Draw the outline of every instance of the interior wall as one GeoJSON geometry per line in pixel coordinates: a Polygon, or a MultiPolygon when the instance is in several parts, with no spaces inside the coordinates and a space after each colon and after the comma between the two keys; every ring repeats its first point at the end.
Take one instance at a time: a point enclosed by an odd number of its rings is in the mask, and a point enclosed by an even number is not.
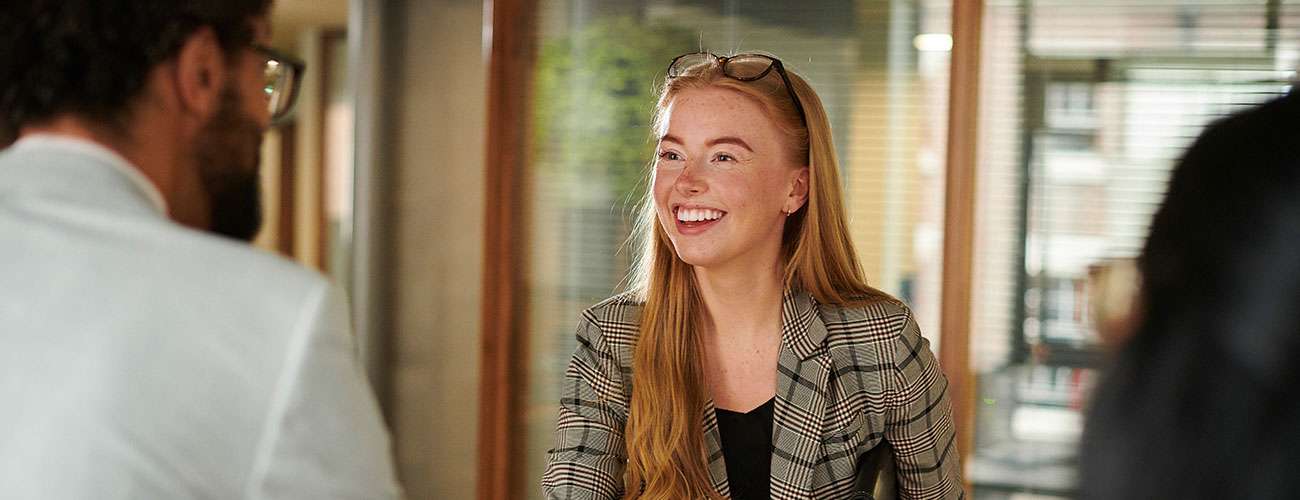
{"type": "Polygon", "coordinates": [[[473,498],[475,489],[480,332],[479,308],[483,246],[485,93],[486,67],[483,57],[483,4],[481,0],[357,0],[366,5],[352,11],[379,15],[378,26],[363,22],[378,32],[380,61],[368,71],[376,82],[376,116],[358,122],[373,124],[373,129],[357,131],[373,138],[374,148],[361,148],[359,161],[375,177],[375,249],[372,270],[382,289],[374,291],[372,328],[382,342],[380,369],[383,380],[381,398],[393,435],[399,477],[410,499],[473,498]]]}

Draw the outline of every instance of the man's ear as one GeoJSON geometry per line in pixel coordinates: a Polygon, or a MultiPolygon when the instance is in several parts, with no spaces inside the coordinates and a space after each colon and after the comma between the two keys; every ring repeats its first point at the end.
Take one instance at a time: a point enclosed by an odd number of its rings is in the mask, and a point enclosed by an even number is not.
{"type": "Polygon", "coordinates": [[[791,187],[785,207],[787,213],[792,213],[803,207],[808,197],[809,189],[809,174],[810,168],[807,166],[798,168],[796,174],[791,177],[791,187]]]}
{"type": "Polygon", "coordinates": [[[225,53],[220,45],[213,29],[207,25],[199,28],[183,42],[176,59],[176,84],[179,104],[183,111],[206,117],[214,112],[220,101],[221,92],[225,88],[226,72],[225,53]]]}

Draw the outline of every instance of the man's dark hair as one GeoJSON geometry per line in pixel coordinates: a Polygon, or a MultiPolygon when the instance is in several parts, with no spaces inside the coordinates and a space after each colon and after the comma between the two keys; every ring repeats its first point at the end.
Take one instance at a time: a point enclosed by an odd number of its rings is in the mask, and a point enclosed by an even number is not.
{"type": "Polygon", "coordinates": [[[5,0],[0,13],[0,140],[15,138],[20,127],[41,122],[64,113],[76,113],[103,124],[121,125],[127,105],[142,91],[151,69],[176,55],[185,40],[201,27],[212,26],[221,45],[228,53],[252,42],[251,18],[267,14],[272,0],[5,0]]]}

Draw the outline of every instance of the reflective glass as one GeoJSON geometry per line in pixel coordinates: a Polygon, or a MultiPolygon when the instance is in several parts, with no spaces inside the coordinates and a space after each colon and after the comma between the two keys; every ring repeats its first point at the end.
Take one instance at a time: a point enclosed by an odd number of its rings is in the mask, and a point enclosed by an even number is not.
{"type": "Polygon", "coordinates": [[[267,95],[269,111],[273,122],[277,121],[285,117],[291,109],[296,99],[301,81],[301,74],[305,67],[305,63],[297,59],[282,53],[275,49],[263,46],[253,47],[266,57],[264,70],[264,90],[267,95]]]}

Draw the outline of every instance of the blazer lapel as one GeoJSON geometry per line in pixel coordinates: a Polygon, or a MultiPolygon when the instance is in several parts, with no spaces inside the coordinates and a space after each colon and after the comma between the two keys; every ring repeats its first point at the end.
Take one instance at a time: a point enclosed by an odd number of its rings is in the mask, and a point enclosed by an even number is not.
{"type": "Polygon", "coordinates": [[[779,358],[776,403],[774,411],[773,452],[771,467],[771,499],[810,499],[812,475],[822,453],[822,437],[830,363],[822,344],[827,332],[818,314],[815,301],[807,294],[787,292],[783,301],[782,328],[782,346],[779,358]]]}
{"type": "Polygon", "coordinates": [[[714,403],[711,398],[706,398],[703,418],[704,422],[704,436],[708,466],[714,489],[725,496],[730,496],[729,486],[719,430],[714,403]]]}

